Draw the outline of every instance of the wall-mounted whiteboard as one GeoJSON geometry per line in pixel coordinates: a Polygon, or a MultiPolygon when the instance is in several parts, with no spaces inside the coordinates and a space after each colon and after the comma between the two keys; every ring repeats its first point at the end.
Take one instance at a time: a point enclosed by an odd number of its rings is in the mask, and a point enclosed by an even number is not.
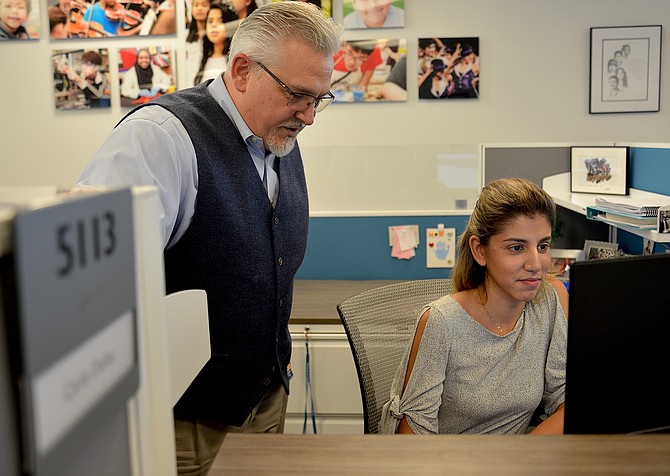
{"type": "Polygon", "coordinates": [[[480,149],[479,144],[459,145],[443,145],[338,146],[334,147],[319,146],[303,147],[302,152],[310,197],[310,216],[377,216],[402,215],[466,214],[471,210],[481,188],[480,149]]]}

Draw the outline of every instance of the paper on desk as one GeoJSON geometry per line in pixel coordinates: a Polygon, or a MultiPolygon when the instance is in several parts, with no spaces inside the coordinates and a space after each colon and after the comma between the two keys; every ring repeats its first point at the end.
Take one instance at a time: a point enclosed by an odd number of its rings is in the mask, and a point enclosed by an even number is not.
{"type": "Polygon", "coordinates": [[[670,197],[639,198],[623,197],[612,198],[600,196],[597,196],[595,200],[596,205],[608,210],[616,212],[616,211],[635,214],[645,216],[656,216],[659,206],[670,205],[670,197]]]}

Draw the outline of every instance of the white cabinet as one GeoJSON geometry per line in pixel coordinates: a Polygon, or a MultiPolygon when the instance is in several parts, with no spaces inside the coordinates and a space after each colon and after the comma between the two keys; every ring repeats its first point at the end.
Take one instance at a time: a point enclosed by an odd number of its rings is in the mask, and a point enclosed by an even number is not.
{"type": "MultiPolygon", "coordinates": [[[[545,177],[542,184],[543,188],[552,196],[556,204],[563,207],[586,216],[586,207],[595,205],[596,194],[576,193],[570,193],[570,172],[545,177]]],[[[670,234],[660,234],[654,230],[645,230],[634,227],[621,224],[609,223],[612,231],[610,241],[616,241],[616,230],[621,229],[646,239],[661,243],[670,243],[670,234]]],[[[659,197],[667,198],[666,196],[632,188],[629,191],[629,196],[633,198],[647,198],[651,201],[659,197]]]]}
{"type": "Polygon", "coordinates": [[[306,433],[313,433],[311,413],[311,403],[306,392],[306,341],[309,347],[311,387],[313,397],[317,434],[363,434],[363,414],[360,390],[357,373],[348,341],[343,326],[335,324],[311,324],[297,325],[289,325],[293,342],[292,366],[293,376],[291,382],[285,429],[285,433],[297,434],[303,432],[305,402],[309,402],[306,433]]]}

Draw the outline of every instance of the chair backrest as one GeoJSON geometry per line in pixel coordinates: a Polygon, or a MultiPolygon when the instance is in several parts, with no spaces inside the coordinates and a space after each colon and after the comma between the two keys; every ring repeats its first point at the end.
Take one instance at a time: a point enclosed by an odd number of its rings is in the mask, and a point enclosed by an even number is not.
{"type": "Polygon", "coordinates": [[[418,280],[387,285],[362,292],[343,301],[336,306],[348,338],[357,370],[363,404],[365,433],[378,433],[382,407],[389,398],[391,385],[409,343],[413,339],[416,325],[422,307],[430,302],[455,291],[452,280],[446,278],[418,280]]]}

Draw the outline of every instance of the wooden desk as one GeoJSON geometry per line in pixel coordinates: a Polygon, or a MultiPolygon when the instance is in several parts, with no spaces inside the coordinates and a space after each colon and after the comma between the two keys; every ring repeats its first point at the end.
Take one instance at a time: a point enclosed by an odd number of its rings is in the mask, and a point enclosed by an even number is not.
{"type": "Polygon", "coordinates": [[[385,285],[409,280],[296,280],[294,286],[294,296],[290,324],[341,324],[336,307],[343,300],[366,290],[385,285]]]}
{"type": "Polygon", "coordinates": [[[580,435],[546,436],[511,435],[507,436],[443,435],[435,436],[387,435],[260,435],[228,434],[208,476],[231,475],[351,475],[403,474],[410,475],[443,474],[466,475],[611,475],[620,474],[635,475],[670,474],[670,435],[580,435]]]}

